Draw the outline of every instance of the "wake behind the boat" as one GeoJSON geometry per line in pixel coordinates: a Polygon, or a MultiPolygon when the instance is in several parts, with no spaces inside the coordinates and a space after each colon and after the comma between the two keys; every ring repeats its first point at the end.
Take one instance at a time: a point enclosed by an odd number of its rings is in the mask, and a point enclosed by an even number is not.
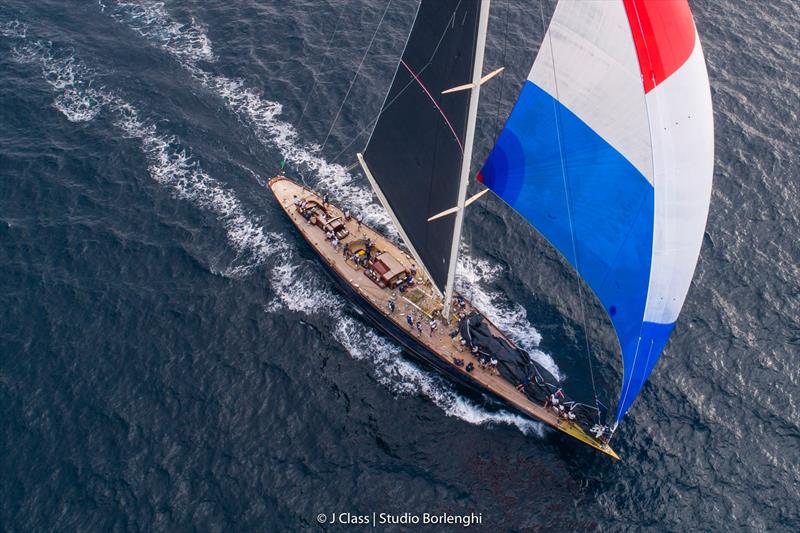
{"type": "Polygon", "coordinates": [[[271,282],[278,295],[266,308],[271,312],[287,310],[308,316],[322,314],[326,320],[333,324],[332,335],[354,359],[370,361],[377,381],[398,395],[421,395],[430,399],[449,416],[456,417],[475,425],[507,424],[516,426],[525,435],[544,435],[544,425],[501,409],[486,409],[458,393],[452,385],[434,373],[420,369],[417,365],[402,356],[398,346],[347,313],[347,301],[330,291],[328,281],[320,276],[318,266],[310,261],[303,262],[296,254],[290,253],[294,260],[275,267],[271,273],[271,282]]]}
{"type": "MultiPolygon", "coordinates": [[[[48,42],[27,39],[27,28],[16,20],[3,25],[2,35],[21,40],[13,49],[17,62],[38,65],[43,77],[56,94],[54,105],[70,122],[89,122],[105,111],[125,137],[137,139],[147,160],[149,177],[170,190],[175,196],[213,214],[225,229],[229,244],[237,253],[236,259],[218,271],[225,276],[242,277],[269,261],[271,286],[279,296],[267,307],[274,312],[285,308],[310,315],[325,310],[328,319],[337,323],[332,335],[353,358],[374,360],[377,380],[397,394],[423,394],[448,414],[474,424],[511,424],[527,435],[543,433],[541,424],[507,412],[483,409],[457,393],[451,385],[398,356],[400,349],[343,311],[346,302],[328,290],[317,268],[312,266],[310,278],[315,285],[313,306],[309,294],[301,294],[310,277],[295,278],[299,256],[280,234],[264,230],[260,219],[244,208],[234,191],[209,175],[187,147],[175,136],[159,130],[153,118],[144,119],[142,113],[113,90],[94,84],[96,73],[78,61],[71,49],[58,47],[48,42]]],[[[237,115],[242,114],[264,144],[269,144],[294,155],[296,163],[318,171],[320,182],[330,190],[349,197],[353,206],[370,205],[366,218],[373,224],[385,225],[388,220],[383,209],[372,201],[372,195],[339,165],[331,165],[314,153],[314,148],[301,145],[292,126],[278,119],[281,109],[279,104],[267,101],[238,81],[206,73],[201,76],[237,115]]],[[[508,328],[512,334],[518,333],[516,340],[528,348],[538,344],[538,333],[524,320],[508,328]]],[[[197,42],[211,45],[206,39],[166,39],[168,45],[193,48],[197,42]]],[[[197,72],[195,59],[214,57],[201,50],[197,56],[182,52],[173,54],[178,58],[193,57],[187,65],[197,72]]],[[[507,314],[491,317],[507,326],[507,314]]],[[[499,300],[499,295],[483,292],[486,300],[499,300]]],[[[209,268],[215,272],[214,261],[209,260],[209,268]]],[[[553,360],[539,352],[551,365],[553,360]]],[[[171,34],[177,26],[168,25],[171,34]]],[[[157,10],[150,15],[165,14],[157,10]]]]}
{"type": "MultiPolygon", "coordinates": [[[[189,22],[179,22],[170,16],[161,2],[145,1],[136,3],[108,0],[105,7],[115,20],[132,28],[149,42],[173,56],[183,68],[225,102],[229,109],[256,134],[259,141],[267,147],[276,149],[292,164],[315,176],[314,188],[329,192],[342,204],[363,215],[367,223],[377,226],[382,232],[397,235],[384,209],[374,199],[373,192],[342,165],[329,162],[319,154],[316,146],[303,144],[294,126],[281,118],[282,104],[265,99],[256,89],[247,87],[244,81],[214,74],[206,67],[216,61],[212,43],[205,33],[202,25],[193,19],[189,22]],[[176,34],[180,29],[185,35],[176,34]]],[[[501,267],[467,257],[459,265],[459,288],[470,294],[494,322],[499,325],[537,361],[558,377],[563,377],[551,357],[537,349],[541,337],[527,319],[527,313],[523,307],[500,294],[486,290],[482,285],[487,281],[494,281],[501,267]]]]}
{"type": "MultiPolygon", "coordinates": [[[[38,66],[42,76],[55,92],[54,107],[71,122],[89,122],[105,111],[124,137],[137,140],[148,164],[148,173],[151,178],[168,189],[177,198],[184,200],[209,213],[222,224],[228,242],[235,252],[233,260],[208,259],[209,269],[225,276],[241,277],[263,263],[267,257],[283,249],[286,241],[280,235],[264,230],[259,219],[245,208],[232,190],[208,174],[200,163],[175,135],[159,131],[155,120],[142,119],[139,110],[112,90],[94,83],[97,74],[78,60],[72,50],[39,40],[26,40],[24,30],[12,35],[21,40],[10,52],[17,62],[38,66]]],[[[2,26],[17,29],[21,26],[18,20],[2,26]]]]}
{"type": "Polygon", "coordinates": [[[179,22],[172,18],[162,3],[148,0],[133,2],[107,0],[100,3],[106,13],[110,14],[114,20],[134,30],[151,44],[171,55],[189,74],[222,100],[230,111],[243,123],[251,129],[262,144],[277,149],[288,163],[304,170],[306,174],[313,174],[315,188],[336,194],[343,205],[360,211],[369,224],[379,226],[382,231],[396,235],[388,216],[381,206],[373,201],[372,192],[354,179],[343,165],[328,162],[318,152],[318,147],[302,143],[293,125],[280,119],[283,107],[280,103],[264,99],[258,90],[247,87],[245,81],[214,73],[203,66],[208,66],[216,61],[213,47],[202,26],[195,20],[188,22],[179,22]]]}
{"type": "MultiPolygon", "coordinates": [[[[246,86],[244,81],[212,73],[209,68],[216,60],[212,43],[205,33],[202,25],[193,19],[189,22],[178,22],[167,12],[162,3],[145,0],[136,4],[122,1],[106,2],[107,11],[116,21],[133,29],[150,43],[171,55],[190,75],[223,100],[230,111],[256,134],[257,139],[267,147],[277,149],[287,161],[315,176],[314,187],[331,193],[346,206],[361,213],[366,221],[392,236],[397,235],[384,209],[375,201],[371,190],[350,174],[343,165],[328,162],[319,154],[316,146],[303,144],[294,126],[281,119],[282,104],[265,99],[257,90],[246,86]],[[186,32],[185,38],[176,34],[176,28],[186,32]]],[[[537,349],[541,337],[528,321],[526,311],[520,305],[486,289],[482,284],[473,283],[469,290],[476,301],[490,304],[485,307],[488,316],[507,331],[511,337],[528,351],[533,359],[542,364],[556,376],[562,376],[551,356],[537,349]]],[[[271,278],[274,287],[292,301],[284,302],[291,310],[294,306],[305,305],[310,309],[313,305],[307,299],[288,296],[288,279],[297,270],[288,264],[275,266],[271,278]]],[[[479,266],[488,273],[486,262],[477,262],[463,255],[458,267],[469,275],[461,280],[478,278],[468,274],[479,266]]],[[[297,291],[306,291],[301,280],[297,279],[291,284],[297,291]]],[[[494,277],[484,275],[479,278],[484,282],[494,277]]],[[[317,291],[314,298],[327,298],[317,291]]],[[[268,308],[276,310],[274,301],[268,308]]]]}

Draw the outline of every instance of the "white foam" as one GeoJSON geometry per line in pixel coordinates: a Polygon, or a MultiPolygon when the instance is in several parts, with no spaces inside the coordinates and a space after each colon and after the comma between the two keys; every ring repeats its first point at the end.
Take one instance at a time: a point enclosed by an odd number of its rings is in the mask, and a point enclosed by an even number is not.
{"type": "Polygon", "coordinates": [[[92,75],[91,71],[77,62],[71,50],[59,51],[54,51],[52,45],[39,41],[24,43],[12,50],[12,57],[20,63],[38,64],[47,83],[58,93],[53,104],[70,122],[84,122],[92,120],[97,116],[108,101],[107,94],[101,89],[94,88],[91,83],[92,75]]]}
{"type": "Polygon", "coordinates": [[[541,341],[541,335],[528,319],[527,312],[520,304],[510,301],[504,294],[493,291],[488,288],[502,271],[502,266],[483,259],[475,258],[470,255],[468,247],[463,245],[459,257],[457,284],[457,289],[517,344],[528,352],[529,356],[560,380],[565,378],[551,356],[537,348],[541,341]]]}
{"type": "Polygon", "coordinates": [[[179,198],[189,201],[213,213],[225,228],[229,242],[238,254],[232,265],[224,271],[224,275],[236,277],[245,275],[255,267],[261,265],[271,254],[283,252],[286,248],[285,240],[278,234],[264,231],[258,218],[247,212],[235,194],[205,172],[187,149],[182,147],[176,136],[158,133],[155,124],[148,124],[141,120],[137,110],[124,101],[116,100],[114,107],[118,117],[115,122],[128,137],[138,139],[149,162],[148,170],[152,178],[163,185],[170,187],[179,198]]]}
{"type": "Polygon", "coordinates": [[[541,424],[503,410],[489,411],[478,406],[455,391],[454,387],[437,375],[424,371],[403,357],[398,347],[351,317],[341,314],[337,317],[337,324],[334,334],[337,339],[355,359],[369,359],[375,366],[378,381],[397,394],[408,395],[418,394],[430,399],[449,416],[455,417],[474,425],[514,425],[526,435],[543,435],[543,428],[541,424]]]}
{"type": "Polygon", "coordinates": [[[287,161],[309,177],[313,175],[314,187],[328,192],[355,213],[360,212],[367,223],[378,226],[392,237],[398,237],[385,210],[374,198],[371,189],[362,184],[340,164],[330,163],[320,155],[318,146],[302,144],[293,125],[281,119],[282,107],[280,103],[265,99],[260,92],[247,86],[243,80],[211,73],[198,65],[198,60],[212,61],[211,44],[206,35],[194,21],[190,24],[182,24],[172,19],[161,2],[146,2],[136,3],[117,1],[111,11],[112,15],[118,22],[128,25],[150,42],[171,54],[194,77],[222,99],[230,111],[252,129],[261,143],[278,149],[287,161]],[[209,51],[210,58],[196,52],[195,42],[204,43],[200,49],[209,51]]]}
{"type": "Polygon", "coordinates": [[[133,1],[118,0],[108,2],[109,6],[99,2],[103,12],[107,12],[118,21],[122,22],[145,38],[154,43],[162,49],[182,60],[195,64],[201,61],[212,62],[216,60],[210,40],[206,34],[205,29],[193,19],[189,22],[179,22],[172,19],[167,12],[163,2],[144,0],[133,1]]]}
{"type": "Polygon", "coordinates": [[[274,299],[267,307],[268,312],[277,312],[283,309],[288,309],[295,312],[300,312],[308,315],[319,314],[331,315],[339,312],[343,302],[325,287],[320,276],[312,271],[307,271],[307,265],[299,262],[299,258],[294,254],[290,254],[281,263],[273,267],[270,276],[271,285],[276,294],[274,299]]]}
{"type": "Polygon", "coordinates": [[[10,21],[0,24],[0,35],[5,37],[18,38],[25,38],[27,34],[28,29],[26,25],[15,19],[15,20],[10,21]]]}
{"type": "Polygon", "coordinates": [[[52,44],[36,41],[14,48],[13,57],[23,63],[39,64],[44,78],[56,93],[54,105],[69,121],[80,122],[92,120],[105,109],[109,112],[115,125],[121,129],[127,137],[138,139],[148,162],[148,172],[153,179],[172,190],[176,196],[213,213],[225,229],[229,243],[238,254],[222,274],[233,277],[242,276],[265,261],[270,254],[282,251],[286,242],[280,235],[264,231],[258,218],[247,212],[234,193],[206,173],[187,149],[183,147],[176,136],[159,133],[155,124],[145,122],[134,107],[107,89],[93,86],[93,72],[77,61],[71,50],[55,50],[52,44]]]}

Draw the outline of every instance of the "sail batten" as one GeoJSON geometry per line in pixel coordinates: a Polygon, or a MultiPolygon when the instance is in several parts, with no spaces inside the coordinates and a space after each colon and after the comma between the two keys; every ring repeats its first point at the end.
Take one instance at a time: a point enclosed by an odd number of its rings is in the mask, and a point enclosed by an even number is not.
{"type": "Polygon", "coordinates": [[[709,205],[713,167],[713,122],[709,84],[702,51],[686,0],[612,0],[597,2],[559,1],[542,44],[516,104],[478,178],[516,210],[564,255],[600,300],[614,325],[623,355],[624,372],[616,419],[617,424],[635,399],[664,348],[686,297],[700,250],[709,205]]]}
{"type": "Polygon", "coordinates": [[[404,240],[426,272],[440,294],[444,294],[453,257],[451,250],[458,233],[457,217],[442,217],[429,222],[429,218],[459,204],[461,186],[460,179],[469,127],[470,91],[441,94],[446,90],[472,78],[479,32],[480,9],[483,2],[460,0],[421,0],[411,31],[377,122],[362,156],[371,172],[373,181],[404,240]]]}

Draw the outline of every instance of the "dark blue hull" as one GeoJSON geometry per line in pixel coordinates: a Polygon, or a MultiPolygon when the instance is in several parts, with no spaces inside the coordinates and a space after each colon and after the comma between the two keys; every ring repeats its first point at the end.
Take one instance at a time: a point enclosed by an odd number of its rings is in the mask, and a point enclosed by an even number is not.
{"type": "MultiPolygon", "coordinates": [[[[574,424],[561,424],[556,417],[541,406],[533,404],[517,405],[513,398],[503,396],[502,391],[496,393],[476,379],[430,348],[423,342],[426,337],[420,337],[409,331],[403,325],[395,323],[389,315],[387,309],[383,309],[361,294],[355,286],[327,260],[321,255],[305,233],[288,211],[292,197],[297,198],[300,191],[305,195],[308,190],[282,176],[275,176],[270,181],[270,186],[278,199],[282,208],[316,255],[326,272],[346,296],[377,329],[400,345],[404,351],[415,359],[433,368],[467,390],[506,408],[528,419],[543,422],[612,457],[619,459],[618,455],[609,447],[586,434],[584,430],[574,424]],[[286,179],[288,185],[282,183],[286,179]],[[275,192],[279,188],[281,193],[275,192]]],[[[318,202],[323,200],[317,197],[318,202]]]]}

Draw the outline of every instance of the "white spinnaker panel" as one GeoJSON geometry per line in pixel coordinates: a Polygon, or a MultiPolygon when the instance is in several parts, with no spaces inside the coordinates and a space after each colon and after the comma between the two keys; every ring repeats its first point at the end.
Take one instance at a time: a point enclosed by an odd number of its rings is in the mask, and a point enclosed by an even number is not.
{"type": "Polygon", "coordinates": [[[694,48],[688,60],[676,71],[646,95],[652,129],[655,195],[654,239],[650,282],[644,321],[666,324],[675,322],[688,292],[701,248],[710,203],[714,158],[713,112],[707,71],[700,41],[697,35],[694,48]]]}
{"type": "Polygon", "coordinates": [[[626,12],[622,0],[561,0],[556,8],[528,79],[553,96],[625,157],[652,183],[652,158],[645,96],[639,64],[626,12]]]}

